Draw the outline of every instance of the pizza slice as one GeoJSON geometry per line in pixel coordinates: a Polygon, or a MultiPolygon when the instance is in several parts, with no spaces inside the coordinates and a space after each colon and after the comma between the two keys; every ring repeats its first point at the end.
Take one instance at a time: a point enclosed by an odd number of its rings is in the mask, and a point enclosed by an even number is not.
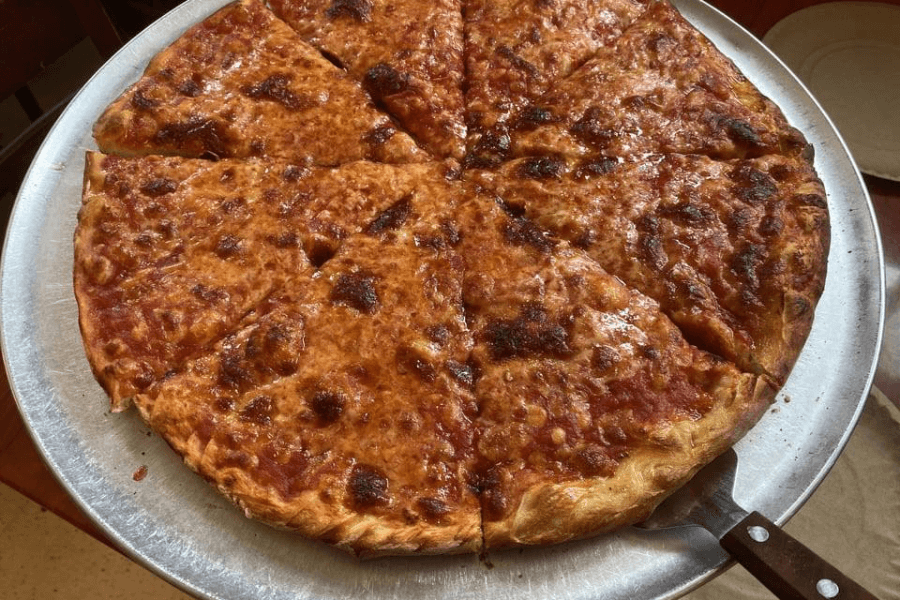
{"type": "MultiPolygon", "coordinates": [[[[530,106],[558,81],[568,76],[595,53],[618,37],[633,20],[645,10],[646,0],[558,0],[552,1],[514,0],[506,2],[493,2],[485,0],[470,0],[465,3],[465,52],[467,89],[465,98],[468,130],[468,152],[466,160],[471,166],[486,167],[508,152],[511,118],[530,106]]],[[[533,118],[540,120],[541,114],[534,113],[533,118]]]]}
{"type": "Polygon", "coordinates": [[[123,155],[166,154],[211,158],[270,156],[298,164],[332,165],[363,159],[397,163],[419,162],[428,157],[409,136],[397,130],[388,117],[377,110],[362,89],[276,17],[258,0],[241,0],[226,7],[190,29],[166,49],[154,57],[139,80],[107,108],[94,127],[94,134],[101,151],[123,155]]]}
{"type": "Polygon", "coordinates": [[[774,154],[799,154],[812,152],[802,135],[788,124],[783,114],[704,36],[689,24],[668,1],[655,1],[612,46],[600,50],[566,80],[557,83],[547,94],[519,112],[511,124],[510,144],[503,157],[554,153],[573,156],[601,154],[620,157],[662,152],[708,155],[717,158],[740,158],[774,154]]]}
{"type": "Polygon", "coordinates": [[[465,132],[462,91],[463,69],[462,50],[463,42],[461,5],[457,0],[442,0],[427,2],[415,0],[274,0],[269,3],[275,12],[296,30],[303,39],[347,70],[354,79],[361,82],[377,104],[397,119],[401,126],[435,156],[462,159],[465,148],[465,132]]]}
{"type": "Polygon", "coordinates": [[[471,360],[477,373],[475,393],[479,408],[476,424],[476,480],[482,504],[486,548],[514,545],[554,543],[599,533],[643,519],[663,499],[703,465],[733,443],[757,420],[775,394],[766,379],[740,372],[732,364],[690,346],[652,300],[628,288],[583,253],[538,228],[527,219],[482,208],[461,219],[462,240],[458,248],[466,263],[463,295],[474,343],[471,360]]]}
{"type": "Polygon", "coordinates": [[[811,328],[815,305],[824,285],[828,248],[828,214],[823,187],[810,165],[803,158],[772,155],[755,159],[720,161],[697,155],[649,155],[629,162],[606,158],[567,161],[557,156],[531,157],[508,162],[497,172],[471,172],[468,176],[507,202],[507,206],[584,250],[606,270],[657,301],[692,343],[735,362],[747,372],[765,373],[783,385],[811,328]]]}
{"type": "Polygon", "coordinates": [[[361,555],[477,551],[481,548],[480,507],[467,479],[473,462],[471,421],[477,411],[469,380],[460,376],[472,345],[463,313],[461,262],[450,244],[420,244],[408,224],[351,236],[305,288],[284,289],[265,303],[264,315],[220,342],[213,351],[136,400],[146,419],[199,472],[250,515],[361,555]]]}
{"type": "Polygon", "coordinates": [[[289,281],[304,281],[333,254],[346,237],[362,230],[387,230],[409,211],[411,199],[446,195],[448,166],[439,162],[400,166],[359,161],[335,168],[311,168],[265,159],[212,161],[160,156],[124,158],[91,152],[87,154],[84,199],[75,238],[75,280],[82,330],[92,366],[118,409],[127,405],[127,399],[230,330],[273,290],[289,281]]]}
{"type": "Polygon", "coordinates": [[[146,389],[173,368],[229,331],[274,288],[289,279],[306,279],[314,272],[292,229],[279,219],[277,207],[270,204],[271,191],[283,187],[282,172],[263,162],[210,161],[172,157],[121,158],[91,152],[87,154],[83,202],[75,235],[75,288],[81,328],[90,364],[117,410],[125,408],[135,393],[146,389]]]}

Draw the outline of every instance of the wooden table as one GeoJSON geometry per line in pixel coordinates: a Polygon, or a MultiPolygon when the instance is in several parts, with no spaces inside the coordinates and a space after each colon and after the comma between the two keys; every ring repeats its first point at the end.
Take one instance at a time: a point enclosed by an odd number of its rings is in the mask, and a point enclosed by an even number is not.
{"type": "MultiPolygon", "coordinates": [[[[35,447],[19,414],[4,372],[0,382],[0,482],[4,483],[108,545],[113,545],[70,498],[46,466],[35,447]]],[[[885,250],[888,260],[900,266],[900,183],[867,176],[865,180],[873,201],[883,233],[885,250]]],[[[718,0],[712,3],[720,7],[756,35],[761,37],[774,23],[793,11],[817,2],[797,0],[764,0],[755,4],[741,0],[718,0]]],[[[898,398],[888,393],[888,397],[898,398]]]]}

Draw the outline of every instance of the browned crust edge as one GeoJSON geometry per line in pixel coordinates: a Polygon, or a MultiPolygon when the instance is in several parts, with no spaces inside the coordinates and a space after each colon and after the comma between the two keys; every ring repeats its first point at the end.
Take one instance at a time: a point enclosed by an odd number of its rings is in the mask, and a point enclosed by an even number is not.
{"type": "Polygon", "coordinates": [[[285,502],[274,490],[257,484],[245,471],[236,467],[222,469],[214,466],[212,459],[217,450],[214,442],[204,443],[196,432],[153,413],[154,402],[139,395],[135,403],[144,421],[162,436],[174,451],[183,457],[184,463],[203,478],[239,508],[246,516],[280,529],[289,530],[314,540],[319,540],[361,558],[383,556],[473,553],[482,550],[481,517],[476,497],[471,498],[473,511],[456,513],[453,524],[437,526],[422,522],[401,526],[375,515],[356,512],[338,503],[325,503],[320,500],[318,489],[307,490],[298,497],[285,502]]]}
{"type": "Polygon", "coordinates": [[[120,412],[126,410],[132,403],[131,395],[125,392],[119,382],[115,372],[110,369],[112,362],[104,359],[102,350],[96,342],[102,337],[95,333],[102,324],[90,318],[91,310],[85,262],[90,260],[92,253],[88,235],[86,212],[92,210],[95,205],[91,202],[93,191],[101,188],[104,177],[101,165],[103,155],[95,152],[87,151],[85,157],[85,165],[82,192],[82,205],[78,215],[78,222],[74,235],[74,257],[73,284],[78,311],[78,321],[85,353],[94,376],[109,397],[112,412],[120,412]]]}
{"type": "Polygon", "coordinates": [[[484,523],[486,546],[490,548],[520,545],[552,544],[592,536],[643,520],[668,496],[689,480],[696,472],[736,442],[756,423],[773,400],[777,389],[767,378],[746,374],[742,376],[733,397],[724,400],[700,420],[678,422],[660,430],[652,436],[657,447],[640,449],[623,462],[612,477],[536,485],[527,491],[516,509],[504,520],[484,523]]]}

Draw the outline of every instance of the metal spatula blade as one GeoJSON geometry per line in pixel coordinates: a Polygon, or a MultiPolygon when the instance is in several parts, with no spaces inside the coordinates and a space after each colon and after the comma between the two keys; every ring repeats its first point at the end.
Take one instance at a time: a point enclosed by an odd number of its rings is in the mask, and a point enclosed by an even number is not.
{"type": "Polygon", "coordinates": [[[735,503],[733,495],[737,456],[734,450],[730,449],[699,472],[682,488],[662,503],[648,519],[636,526],[647,529],[656,529],[686,526],[701,526],[715,535],[722,547],[779,598],[793,600],[843,599],[848,600],[878,600],[874,596],[782,530],[758,512],[748,512],[735,503]]]}

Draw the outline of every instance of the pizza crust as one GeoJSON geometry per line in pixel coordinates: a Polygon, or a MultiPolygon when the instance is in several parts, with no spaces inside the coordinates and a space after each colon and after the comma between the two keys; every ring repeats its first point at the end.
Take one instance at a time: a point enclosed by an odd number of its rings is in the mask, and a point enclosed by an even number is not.
{"type": "Polygon", "coordinates": [[[774,399],[777,389],[766,377],[743,375],[733,398],[722,398],[723,402],[698,421],[679,421],[653,433],[656,447],[640,449],[621,464],[615,474],[608,478],[599,477],[533,486],[526,492],[518,505],[503,522],[485,522],[485,543],[489,547],[550,544],[588,537],[642,521],[664,500],[692,477],[695,473],[742,437],[759,419],[774,399]]]}

